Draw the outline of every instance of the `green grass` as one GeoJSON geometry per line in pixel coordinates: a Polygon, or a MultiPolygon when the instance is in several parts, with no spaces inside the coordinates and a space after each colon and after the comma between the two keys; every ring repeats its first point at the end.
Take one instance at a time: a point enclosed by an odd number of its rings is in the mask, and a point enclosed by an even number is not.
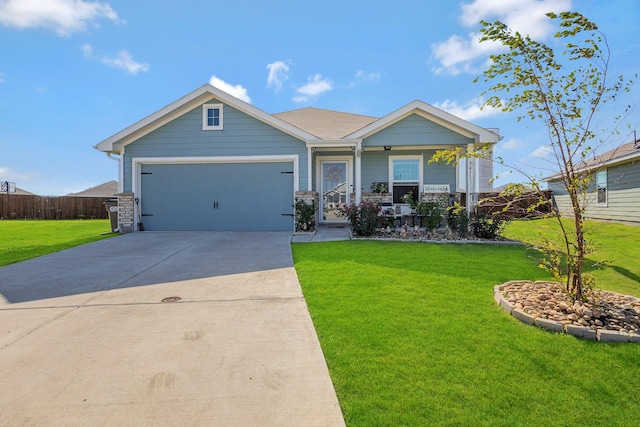
{"type": "Polygon", "coordinates": [[[0,224],[0,266],[6,265],[77,246],[112,236],[115,234],[102,235],[101,233],[110,232],[109,220],[50,220],[46,221],[30,220],[2,220],[0,224]]]}
{"type": "MultiPolygon", "coordinates": [[[[428,425],[520,426],[543,425],[553,426],[630,425],[637,423],[637,384],[640,379],[640,345],[597,343],[539,329],[518,322],[497,306],[492,297],[493,285],[512,279],[549,279],[546,273],[536,267],[535,252],[524,247],[480,245],[455,245],[370,241],[349,241],[293,245],[295,265],[330,371],[346,421],[349,426],[405,426],[428,425]]],[[[617,260],[621,267],[632,271],[637,257],[617,260]]],[[[626,284],[639,295],[640,282],[626,284]]],[[[602,251],[612,257],[617,247],[602,251]]]]}
{"type": "MultiPolygon", "coordinates": [[[[585,226],[587,241],[592,252],[588,254],[586,269],[596,278],[596,287],[622,293],[640,296],[640,263],[636,261],[640,260],[640,226],[634,226],[594,221],[587,221],[585,226]],[[604,268],[589,268],[595,264],[604,265],[604,268]]],[[[540,219],[528,221],[516,221],[509,224],[505,232],[505,237],[526,242],[532,244],[541,241],[542,236],[560,241],[560,229],[555,219],[540,219]]],[[[567,222],[568,230],[572,226],[567,222]]]]}

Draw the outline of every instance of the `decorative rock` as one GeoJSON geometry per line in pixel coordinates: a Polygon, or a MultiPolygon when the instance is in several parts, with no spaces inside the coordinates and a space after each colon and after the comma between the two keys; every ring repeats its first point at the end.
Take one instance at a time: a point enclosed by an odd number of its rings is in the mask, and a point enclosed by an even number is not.
{"type": "Polygon", "coordinates": [[[605,340],[627,341],[633,337],[633,342],[640,342],[640,299],[630,296],[607,291],[598,291],[597,298],[586,301],[571,301],[561,284],[550,282],[529,282],[520,280],[508,282],[498,286],[501,299],[494,295],[495,301],[507,311],[511,308],[511,315],[526,323],[532,324],[549,329],[567,332],[572,331],[575,336],[590,335],[583,337],[593,339],[593,334],[602,331],[605,340]],[[623,331],[621,337],[618,331],[623,331]],[[583,330],[594,331],[588,333],[583,330]]]}

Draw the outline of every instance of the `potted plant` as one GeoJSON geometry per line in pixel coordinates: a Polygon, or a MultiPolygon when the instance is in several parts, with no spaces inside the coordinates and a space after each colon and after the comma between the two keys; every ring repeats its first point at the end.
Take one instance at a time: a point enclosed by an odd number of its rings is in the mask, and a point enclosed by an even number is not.
{"type": "Polygon", "coordinates": [[[412,214],[415,214],[418,205],[418,201],[413,197],[413,192],[411,191],[402,196],[402,198],[403,203],[410,205],[412,214]]]}

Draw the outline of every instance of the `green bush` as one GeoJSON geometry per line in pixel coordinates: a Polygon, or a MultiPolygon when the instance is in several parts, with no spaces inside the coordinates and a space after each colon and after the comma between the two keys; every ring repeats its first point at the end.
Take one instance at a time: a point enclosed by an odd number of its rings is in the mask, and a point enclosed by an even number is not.
{"type": "Polygon", "coordinates": [[[304,200],[298,199],[296,197],[295,208],[296,231],[312,231],[316,228],[315,216],[317,207],[314,199],[311,204],[307,204],[304,200]]]}
{"type": "Polygon", "coordinates": [[[485,214],[481,213],[473,213],[469,219],[469,223],[471,230],[476,237],[486,239],[494,239],[500,236],[508,223],[507,219],[498,215],[485,214]]]}
{"type": "Polygon", "coordinates": [[[450,229],[455,232],[461,237],[465,237],[468,232],[469,224],[469,219],[466,213],[466,208],[455,201],[453,205],[447,208],[448,215],[447,216],[447,223],[450,229]]]}
{"type": "Polygon", "coordinates": [[[417,204],[417,212],[422,215],[423,215],[422,224],[428,231],[432,231],[440,227],[444,218],[445,210],[443,201],[437,200],[430,201],[423,201],[417,204]]]}
{"type": "Polygon", "coordinates": [[[359,236],[369,236],[374,235],[380,223],[381,219],[380,213],[381,209],[379,205],[375,202],[369,201],[363,201],[357,205],[344,205],[340,210],[340,214],[349,220],[353,234],[359,236]]]}

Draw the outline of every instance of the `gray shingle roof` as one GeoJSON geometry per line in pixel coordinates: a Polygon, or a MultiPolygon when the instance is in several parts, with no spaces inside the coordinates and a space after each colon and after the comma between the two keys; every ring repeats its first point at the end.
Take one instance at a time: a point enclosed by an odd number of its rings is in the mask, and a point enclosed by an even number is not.
{"type": "Polygon", "coordinates": [[[274,114],[272,115],[296,127],[314,135],[321,139],[336,140],[353,133],[379,119],[377,117],[367,116],[315,108],[311,107],[274,114]]]}
{"type": "Polygon", "coordinates": [[[110,197],[118,192],[118,181],[113,180],[94,187],[92,187],[80,192],[67,194],[68,196],[87,197],[110,197]]]}

